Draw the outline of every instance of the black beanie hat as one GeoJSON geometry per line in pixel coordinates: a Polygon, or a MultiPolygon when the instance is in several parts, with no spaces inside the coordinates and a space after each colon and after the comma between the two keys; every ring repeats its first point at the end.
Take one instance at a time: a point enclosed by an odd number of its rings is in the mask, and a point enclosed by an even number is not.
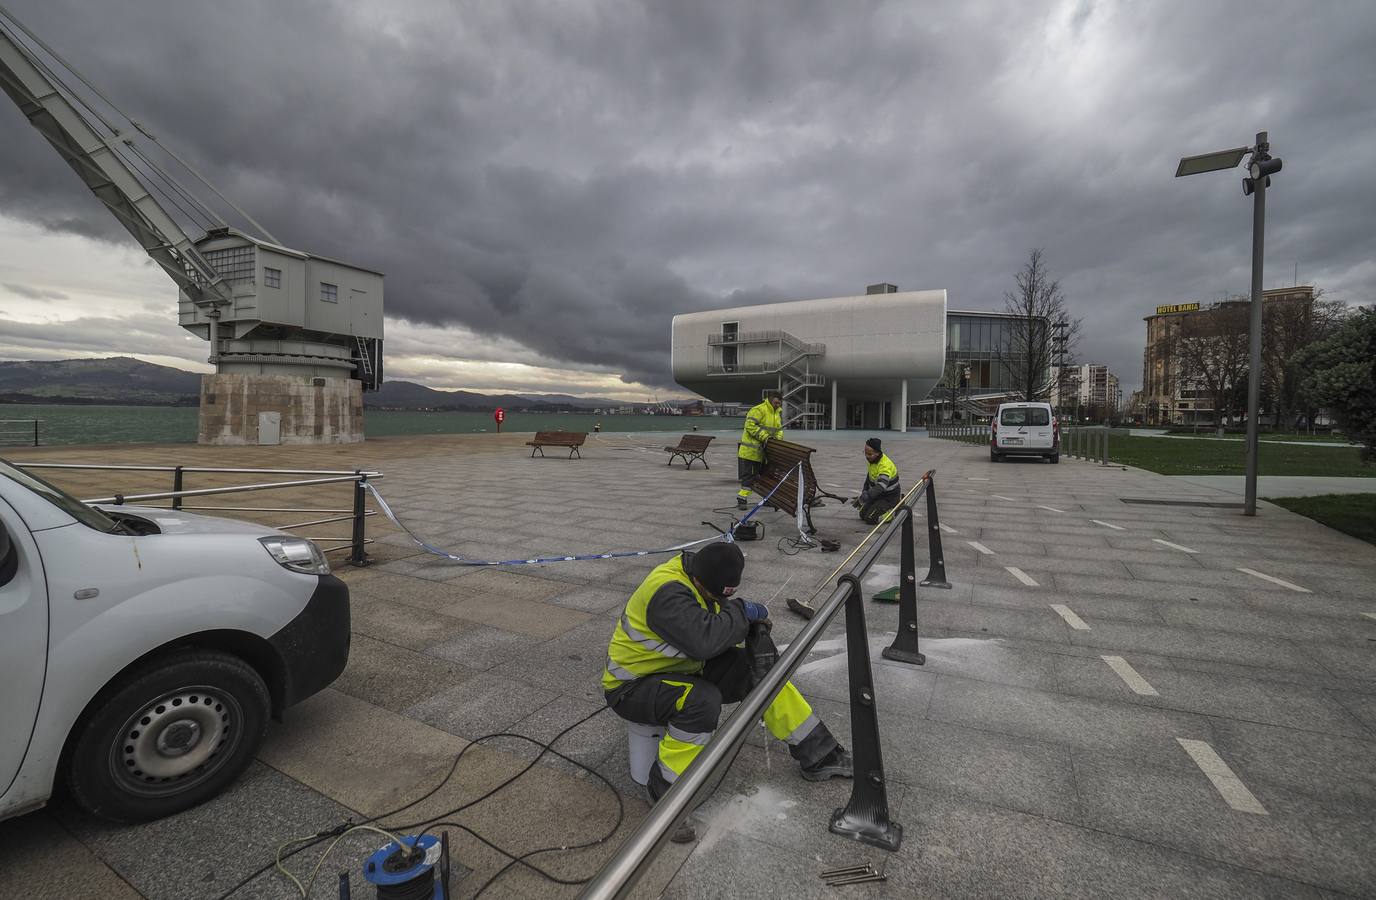
{"type": "Polygon", "coordinates": [[[873,437],[866,441],[866,446],[872,449],[876,452],[882,453],[882,448],[881,439],[873,437]]]}
{"type": "Polygon", "coordinates": [[[715,596],[720,596],[725,588],[739,586],[744,567],[744,555],[736,543],[716,542],[709,545],[696,553],[693,560],[691,575],[696,578],[715,596]]]}

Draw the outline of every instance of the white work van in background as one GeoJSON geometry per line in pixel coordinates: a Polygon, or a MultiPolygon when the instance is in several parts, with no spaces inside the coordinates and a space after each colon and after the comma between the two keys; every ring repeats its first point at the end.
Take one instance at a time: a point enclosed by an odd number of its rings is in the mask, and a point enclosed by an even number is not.
{"type": "Polygon", "coordinates": [[[998,462],[1007,456],[1040,456],[1052,463],[1059,463],[1059,423],[1054,418],[1050,404],[1034,402],[1001,403],[991,424],[990,447],[990,462],[998,462]]]}
{"type": "Polygon", "coordinates": [[[141,821],[175,813],[208,799],[232,782],[254,757],[271,716],[331,684],[347,663],[350,640],[349,588],[334,576],[314,543],[261,525],[158,508],[89,506],[22,469],[0,460],[0,720],[0,820],[41,807],[60,786],[91,814],[118,821],[141,821]]]}

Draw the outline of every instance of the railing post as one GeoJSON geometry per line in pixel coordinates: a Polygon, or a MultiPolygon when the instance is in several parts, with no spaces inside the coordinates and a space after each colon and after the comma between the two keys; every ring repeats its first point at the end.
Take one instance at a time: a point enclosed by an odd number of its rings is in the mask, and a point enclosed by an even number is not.
{"type": "Polygon", "coordinates": [[[39,428],[40,422],[36,417],[34,423],[34,441],[33,446],[37,447],[40,445],[39,436],[39,428]]]}
{"type": "Polygon", "coordinates": [[[926,512],[929,543],[929,570],[925,579],[921,582],[921,586],[947,589],[952,588],[946,577],[940,531],[933,473],[929,473],[926,491],[926,512]]]}
{"type": "Polygon", "coordinates": [[[1102,462],[1101,463],[1102,467],[1107,467],[1109,464],[1109,440],[1110,436],[1108,426],[1105,426],[1104,429],[1102,462]]]}
{"type": "Polygon", "coordinates": [[[846,600],[846,631],[851,714],[851,737],[854,774],[851,796],[846,806],[835,811],[829,826],[830,831],[886,850],[897,851],[902,843],[902,826],[890,820],[868,643],[860,579],[849,573],[839,580],[850,588],[846,600]]]}
{"type": "Polygon", "coordinates": [[[916,602],[915,543],[914,514],[909,506],[900,537],[902,542],[899,590],[899,618],[898,631],[892,644],[881,651],[883,658],[919,665],[925,664],[925,655],[919,652],[916,602]]]}
{"type": "Polygon", "coordinates": [[[356,478],[353,491],[352,545],[351,554],[348,561],[352,565],[361,567],[370,564],[365,552],[366,492],[366,486],[367,476],[359,470],[355,470],[356,478]]]}
{"type": "MultiPolygon", "coordinates": [[[[174,470],[173,487],[173,492],[180,492],[184,490],[183,468],[181,465],[177,465],[174,470]]],[[[177,510],[181,510],[183,501],[181,497],[175,495],[172,499],[172,509],[177,510]]]]}

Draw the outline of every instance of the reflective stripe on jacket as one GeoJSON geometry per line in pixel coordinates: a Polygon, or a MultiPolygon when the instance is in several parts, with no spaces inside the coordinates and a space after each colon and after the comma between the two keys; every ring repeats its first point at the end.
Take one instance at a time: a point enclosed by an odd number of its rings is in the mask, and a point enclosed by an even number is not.
{"type": "Polygon", "coordinates": [[[767,398],[751,409],[747,415],[738,453],[739,458],[761,462],[765,461],[764,448],[765,441],[783,436],[783,427],[781,409],[775,409],[767,398]]]}
{"type": "Polygon", "coordinates": [[[876,462],[868,464],[866,481],[860,498],[867,502],[900,490],[897,467],[886,454],[882,454],[876,462]]]}
{"type": "Polygon", "coordinates": [[[613,690],[628,681],[658,673],[698,673],[703,669],[704,659],[744,639],[747,625],[743,609],[738,602],[724,610],[722,604],[706,598],[698,592],[684,566],[691,553],[678,555],[653,569],[630,597],[614,630],[608,650],[608,661],[602,680],[604,690],[613,690]],[[682,632],[681,647],[669,641],[650,625],[652,615],[669,631],[682,632]],[[651,601],[656,603],[657,613],[650,612],[651,601]],[[699,656],[689,655],[694,650],[699,656]]]}

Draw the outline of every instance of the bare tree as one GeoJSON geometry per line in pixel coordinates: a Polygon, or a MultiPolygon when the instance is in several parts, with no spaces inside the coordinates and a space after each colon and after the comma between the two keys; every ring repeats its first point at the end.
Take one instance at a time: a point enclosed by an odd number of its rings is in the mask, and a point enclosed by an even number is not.
{"type": "Polygon", "coordinates": [[[942,377],[935,387],[946,389],[953,419],[955,408],[960,391],[964,385],[963,374],[966,363],[952,356],[948,353],[946,357],[942,377]]]}
{"type": "Polygon", "coordinates": [[[1001,342],[995,348],[996,359],[1007,375],[1007,381],[1013,394],[1023,400],[1045,400],[1050,393],[1053,361],[1052,324],[1066,322],[1066,355],[1068,359],[1080,333],[1080,319],[1071,319],[1058,281],[1050,277],[1041,249],[1032,249],[1026,264],[1015,276],[1015,290],[1004,294],[1005,310],[1011,318],[1006,321],[1001,342]]]}
{"type": "Polygon", "coordinates": [[[1212,398],[1217,433],[1221,436],[1238,405],[1239,390],[1245,383],[1248,369],[1249,339],[1248,304],[1244,301],[1230,301],[1218,305],[1204,314],[1191,316],[1182,322],[1176,346],[1181,386],[1193,383],[1196,388],[1202,387],[1212,398]]]}

